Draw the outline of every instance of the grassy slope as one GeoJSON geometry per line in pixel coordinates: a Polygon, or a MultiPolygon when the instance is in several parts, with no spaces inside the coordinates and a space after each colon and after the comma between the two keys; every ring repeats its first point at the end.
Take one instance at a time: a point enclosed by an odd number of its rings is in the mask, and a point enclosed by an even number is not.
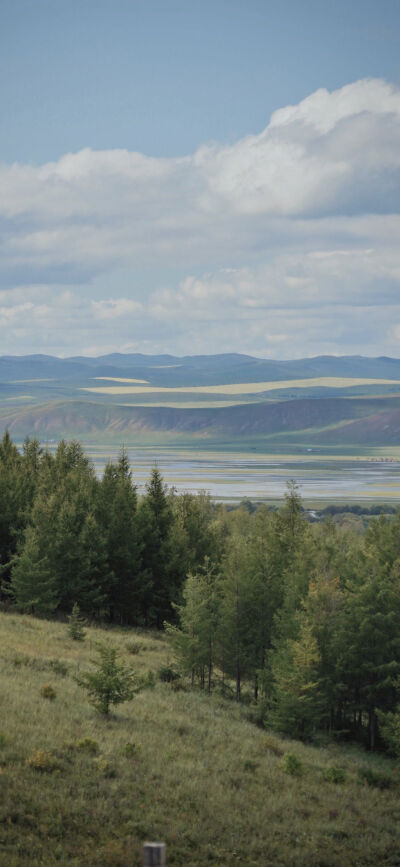
{"type": "Polygon", "coordinates": [[[8,614],[1,614],[0,680],[3,697],[0,725],[6,739],[0,750],[0,863],[6,865],[56,865],[139,865],[142,840],[161,839],[167,843],[168,865],[195,867],[206,865],[313,865],[323,867],[400,864],[400,793],[398,787],[385,792],[357,782],[358,766],[377,766],[392,774],[394,765],[388,760],[341,747],[314,748],[273,738],[247,721],[247,710],[219,698],[188,691],[175,692],[161,682],[137,696],[132,703],[123,705],[107,720],[97,715],[72,677],[88,665],[97,639],[112,640],[138,672],[157,670],[169,654],[163,639],[153,634],[136,634],[132,631],[89,629],[85,643],[71,642],[64,625],[8,614]],[[51,750],[58,767],[51,772],[40,772],[26,765],[26,760],[35,749],[51,750]],[[307,772],[300,779],[287,776],[282,769],[282,752],[295,751],[303,761],[307,772]],[[332,764],[346,769],[347,781],[339,786],[322,781],[323,769],[332,764]],[[87,736],[99,744],[98,757],[77,749],[77,743],[87,736]],[[51,683],[57,692],[54,702],[40,697],[42,684],[51,683]],[[65,676],[55,673],[50,661],[57,659],[69,668],[65,676]],[[136,744],[137,754],[130,758],[122,751],[127,742],[136,744]],[[133,640],[140,643],[140,653],[133,655],[128,649],[133,640]]]}
{"type": "MultiPolygon", "coordinates": [[[[139,436],[144,434],[197,435],[220,437],[233,436],[242,437],[290,433],[316,429],[366,416],[378,418],[377,413],[385,417],[385,424],[381,427],[386,431],[386,414],[400,415],[399,398],[365,399],[347,398],[326,398],[322,400],[303,399],[267,404],[254,403],[216,408],[183,409],[168,407],[139,407],[117,406],[80,401],[54,402],[32,408],[14,408],[7,412],[3,410],[1,420],[3,427],[8,427],[12,435],[23,437],[26,433],[59,437],[74,432],[81,435],[90,434],[139,436]]],[[[340,427],[337,433],[340,439],[340,427]]]]}

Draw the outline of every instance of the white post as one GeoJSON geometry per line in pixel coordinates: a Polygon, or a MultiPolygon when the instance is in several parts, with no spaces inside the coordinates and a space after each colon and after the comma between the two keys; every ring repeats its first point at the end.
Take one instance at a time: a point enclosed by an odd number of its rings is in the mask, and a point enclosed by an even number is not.
{"type": "Polygon", "coordinates": [[[142,863],[143,867],[166,867],[166,844],[158,842],[152,843],[146,842],[143,846],[143,858],[142,863]]]}

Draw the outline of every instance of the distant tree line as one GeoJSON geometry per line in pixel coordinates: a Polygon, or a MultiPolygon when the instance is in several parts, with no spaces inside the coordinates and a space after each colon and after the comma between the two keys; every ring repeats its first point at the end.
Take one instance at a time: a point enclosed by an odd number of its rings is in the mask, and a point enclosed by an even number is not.
{"type": "Polygon", "coordinates": [[[281,509],[249,508],[247,502],[234,511],[213,503],[207,494],[179,494],[167,489],[157,468],[153,469],[143,497],[138,496],[125,450],[121,450],[118,460],[107,464],[100,479],[78,442],[60,442],[54,454],[42,449],[38,441],[27,439],[20,452],[6,432],[0,444],[0,571],[2,604],[44,617],[70,615],[75,604],[87,618],[127,625],[162,627],[166,623],[181,671],[205,690],[233,688],[238,701],[251,695],[260,721],[294,737],[307,738],[322,730],[365,739],[372,749],[381,743],[381,733],[399,737],[398,691],[400,680],[400,513],[371,518],[365,531],[350,523],[336,524],[331,516],[315,524],[308,523],[295,483],[290,483],[281,509]]]}

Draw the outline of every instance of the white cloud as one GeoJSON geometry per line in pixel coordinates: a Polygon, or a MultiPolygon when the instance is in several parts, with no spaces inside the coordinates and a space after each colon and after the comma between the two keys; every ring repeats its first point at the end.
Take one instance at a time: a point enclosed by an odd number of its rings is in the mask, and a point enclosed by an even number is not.
{"type": "Polygon", "coordinates": [[[339,122],[345,118],[353,117],[364,112],[377,115],[390,114],[400,115],[400,94],[398,89],[382,80],[372,79],[363,79],[330,93],[325,89],[321,88],[296,105],[283,108],[275,111],[271,117],[269,128],[280,127],[299,122],[312,126],[318,133],[326,133],[332,130],[339,122]]]}
{"type": "Polygon", "coordinates": [[[136,347],[125,351],[216,351],[224,349],[291,354],[371,348],[371,323],[375,318],[377,351],[397,346],[397,332],[389,319],[400,302],[400,88],[374,79],[356,82],[331,93],[321,89],[298,104],[277,110],[264,131],[230,145],[204,144],[193,155],[177,159],[157,159],[124,150],[94,151],[88,148],[43,166],[0,165],[0,322],[2,347],[53,347],[52,351],[83,351],[83,347],[136,347]],[[123,267],[131,276],[129,289],[119,286],[113,275],[123,267]],[[142,292],[136,270],[146,268],[152,291],[142,292]],[[109,275],[110,291],[96,297],[96,279],[109,275]],[[182,278],[168,279],[173,269],[181,271],[182,278]],[[83,286],[81,298],[76,287],[83,286]]]}
{"type": "Polygon", "coordinates": [[[93,301],[91,302],[95,317],[101,320],[105,320],[118,318],[136,313],[142,310],[143,305],[128,298],[120,298],[118,299],[111,299],[104,301],[93,301]]]}

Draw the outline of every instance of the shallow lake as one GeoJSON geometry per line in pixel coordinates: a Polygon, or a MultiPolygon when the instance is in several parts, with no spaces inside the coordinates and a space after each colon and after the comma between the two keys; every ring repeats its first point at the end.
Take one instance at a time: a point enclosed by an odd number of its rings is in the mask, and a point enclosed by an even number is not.
{"type": "MultiPolygon", "coordinates": [[[[400,461],[349,459],[278,458],[274,457],[216,453],[211,454],[157,449],[127,448],[134,478],[140,492],[145,491],[145,484],[156,463],[168,486],[173,486],[180,492],[206,490],[215,500],[268,499],[278,499],[284,495],[287,482],[292,479],[299,483],[301,496],[308,499],[369,500],[400,500],[400,461]]],[[[107,461],[117,457],[118,449],[85,445],[86,450],[94,462],[97,472],[101,474],[107,461]]]]}

